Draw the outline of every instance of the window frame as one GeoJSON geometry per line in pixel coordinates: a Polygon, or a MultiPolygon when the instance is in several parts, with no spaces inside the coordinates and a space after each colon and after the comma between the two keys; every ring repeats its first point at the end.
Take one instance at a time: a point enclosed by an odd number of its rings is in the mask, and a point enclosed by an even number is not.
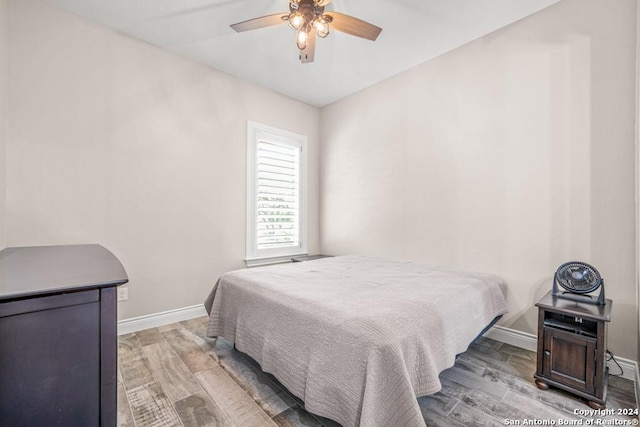
{"type": "Polygon", "coordinates": [[[247,190],[245,263],[250,266],[290,261],[292,256],[307,255],[307,146],[308,140],[307,136],[284,130],[252,121],[247,121],[247,190]],[[299,169],[299,245],[279,248],[257,249],[256,223],[257,211],[257,145],[260,140],[292,146],[300,148],[299,169]]]}

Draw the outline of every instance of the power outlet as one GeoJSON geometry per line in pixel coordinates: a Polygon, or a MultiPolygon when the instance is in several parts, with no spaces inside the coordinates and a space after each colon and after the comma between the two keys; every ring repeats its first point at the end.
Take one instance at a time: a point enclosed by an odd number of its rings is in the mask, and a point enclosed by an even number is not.
{"type": "Polygon", "coordinates": [[[124,301],[128,300],[128,288],[126,287],[119,287],[117,293],[117,300],[120,301],[124,301]]]}

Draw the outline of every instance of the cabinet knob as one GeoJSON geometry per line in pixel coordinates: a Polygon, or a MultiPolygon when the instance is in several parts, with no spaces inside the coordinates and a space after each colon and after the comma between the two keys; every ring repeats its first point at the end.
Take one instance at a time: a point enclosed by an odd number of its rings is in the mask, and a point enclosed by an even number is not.
{"type": "Polygon", "coordinates": [[[548,357],[549,355],[550,357],[550,352],[549,350],[545,350],[544,353],[544,355],[548,357]]]}

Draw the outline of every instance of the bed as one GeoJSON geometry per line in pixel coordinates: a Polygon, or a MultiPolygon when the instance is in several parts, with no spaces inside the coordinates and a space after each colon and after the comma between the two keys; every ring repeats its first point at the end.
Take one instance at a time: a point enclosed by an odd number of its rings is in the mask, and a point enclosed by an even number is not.
{"type": "Polygon", "coordinates": [[[235,343],[236,348],[254,358],[265,372],[271,373],[294,394],[303,400],[308,411],[337,421],[346,427],[365,426],[426,426],[416,398],[440,391],[439,373],[453,365],[457,356],[497,317],[506,312],[506,283],[496,275],[358,256],[342,256],[311,261],[232,271],[221,276],[205,302],[205,306],[210,315],[206,332],[209,337],[222,337],[235,343]]]}

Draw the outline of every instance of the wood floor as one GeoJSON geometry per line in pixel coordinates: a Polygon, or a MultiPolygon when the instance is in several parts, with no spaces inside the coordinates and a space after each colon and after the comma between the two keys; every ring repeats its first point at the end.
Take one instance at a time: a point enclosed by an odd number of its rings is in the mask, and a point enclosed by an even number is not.
{"type": "MultiPolygon", "coordinates": [[[[119,337],[118,420],[120,426],[251,426],[338,426],[336,422],[305,412],[302,400],[293,396],[272,376],[262,372],[257,363],[249,357],[233,349],[232,344],[222,339],[215,340],[205,337],[206,317],[196,319],[138,332],[119,337]]],[[[442,389],[439,393],[418,399],[427,426],[505,426],[507,420],[538,420],[583,419],[574,413],[575,409],[590,409],[585,403],[566,393],[556,390],[541,391],[534,386],[535,353],[485,338],[481,338],[459,357],[455,365],[441,374],[442,389]]],[[[637,408],[633,382],[610,375],[607,404],[608,409],[637,408]]],[[[632,419],[624,416],[608,417],[598,419],[632,419]]]]}

